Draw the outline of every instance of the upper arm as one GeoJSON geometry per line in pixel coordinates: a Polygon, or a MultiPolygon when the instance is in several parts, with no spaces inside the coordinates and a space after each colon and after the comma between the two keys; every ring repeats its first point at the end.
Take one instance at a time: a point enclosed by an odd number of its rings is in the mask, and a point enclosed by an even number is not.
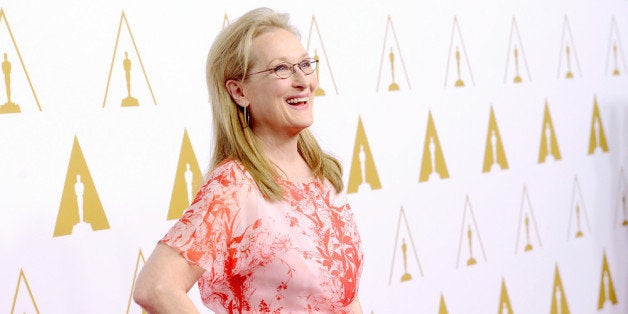
{"type": "Polygon", "coordinates": [[[177,250],[163,243],[158,243],[154,250],[146,262],[137,278],[136,289],[144,289],[154,287],[161,289],[165,287],[169,289],[173,289],[187,292],[198,280],[205,271],[204,269],[199,266],[190,264],[186,259],[181,256],[177,250]]]}

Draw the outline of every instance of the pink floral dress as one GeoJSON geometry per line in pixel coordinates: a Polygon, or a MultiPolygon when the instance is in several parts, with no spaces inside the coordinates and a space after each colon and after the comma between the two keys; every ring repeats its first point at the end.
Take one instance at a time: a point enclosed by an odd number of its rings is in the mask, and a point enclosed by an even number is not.
{"type": "Polygon", "coordinates": [[[329,182],[322,183],[317,181],[299,184],[280,180],[280,184],[285,192],[285,200],[273,202],[264,199],[252,178],[241,163],[227,160],[214,170],[188,209],[161,241],[177,250],[189,263],[200,266],[206,270],[198,282],[203,303],[216,313],[268,312],[277,313],[308,313],[323,312],[346,313],[348,305],[356,298],[363,257],[359,237],[353,215],[343,195],[337,194],[329,182]]]}

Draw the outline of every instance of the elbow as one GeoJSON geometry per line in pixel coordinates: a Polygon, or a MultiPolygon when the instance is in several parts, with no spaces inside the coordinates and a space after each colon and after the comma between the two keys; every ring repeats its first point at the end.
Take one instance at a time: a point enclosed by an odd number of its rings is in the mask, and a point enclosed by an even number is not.
{"type": "Polygon", "coordinates": [[[159,301],[160,290],[159,285],[148,283],[139,276],[136,282],[136,285],[133,292],[133,298],[134,302],[149,312],[156,306],[155,302],[159,301]]]}
{"type": "Polygon", "coordinates": [[[148,309],[150,306],[150,300],[152,299],[151,295],[154,293],[144,285],[139,284],[139,279],[136,283],[136,286],[133,292],[133,298],[134,302],[141,306],[144,309],[148,309]]]}

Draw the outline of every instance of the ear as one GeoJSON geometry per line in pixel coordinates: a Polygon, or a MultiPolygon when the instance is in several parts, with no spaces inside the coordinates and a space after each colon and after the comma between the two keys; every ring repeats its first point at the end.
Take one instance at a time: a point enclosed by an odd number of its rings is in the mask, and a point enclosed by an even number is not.
{"type": "Polygon", "coordinates": [[[239,106],[246,107],[249,105],[249,100],[245,97],[242,85],[242,82],[237,80],[228,80],[225,84],[227,90],[232,98],[239,106]]]}

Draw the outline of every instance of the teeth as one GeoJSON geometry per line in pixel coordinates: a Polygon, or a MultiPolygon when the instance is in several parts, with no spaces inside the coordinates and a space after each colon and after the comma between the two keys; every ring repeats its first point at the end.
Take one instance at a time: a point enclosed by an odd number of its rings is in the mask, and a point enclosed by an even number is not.
{"type": "Polygon", "coordinates": [[[303,98],[294,98],[287,100],[288,103],[293,104],[301,102],[305,102],[309,99],[305,97],[303,98]]]}

